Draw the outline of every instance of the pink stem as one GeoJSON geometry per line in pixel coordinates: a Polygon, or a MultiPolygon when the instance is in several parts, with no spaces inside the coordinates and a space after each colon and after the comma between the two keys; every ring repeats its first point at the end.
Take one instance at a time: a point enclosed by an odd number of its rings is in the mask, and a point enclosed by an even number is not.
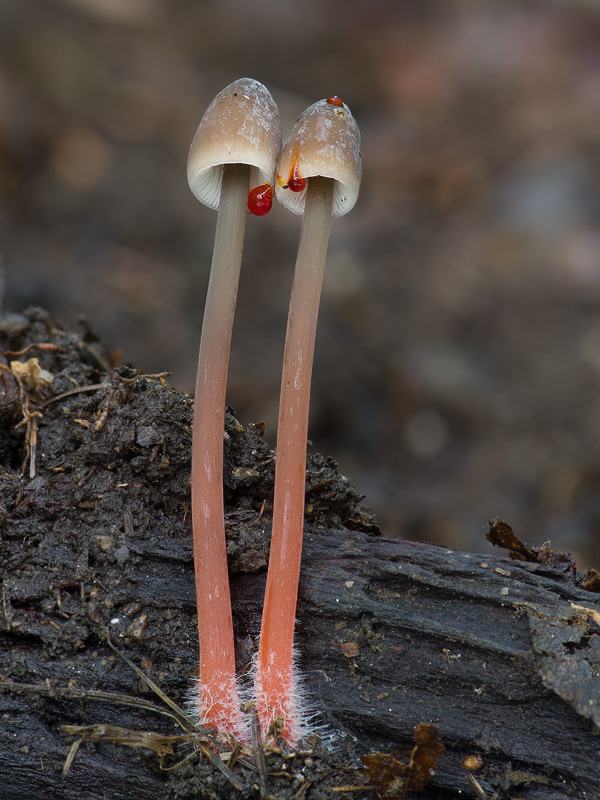
{"type": "Polygon", "coordinates": [[[243,245],[250,167],[238,164],[225,166],[215,237],[215,243],[204,316],[198,364],[193,425],[191,482],[194,555],[200,653],[199,666],[199,711],[202,724],[216,729],[220,733],[231,734],[243,740],[246,735],[246,724],[241,710],[235,670],[235,655],[225,534],[223,488],[223,453],[225,398],[229,355],[243,245]]]}
{"type": "Polygon", "coordinates": [[[302,733],[302,715],[298,700],[293,667],[293,641],[303,535],[307,436],[312,368],[319,303],[328,243],[333,193],[333,180],[316,177],[308,180],[306,203],[290,304],[284,356],[279,413],[272,537],[255,682],[257,709],[263,733],[268,734],[274,722],[279,732],[291,745],[295,744],[302,733]]]}

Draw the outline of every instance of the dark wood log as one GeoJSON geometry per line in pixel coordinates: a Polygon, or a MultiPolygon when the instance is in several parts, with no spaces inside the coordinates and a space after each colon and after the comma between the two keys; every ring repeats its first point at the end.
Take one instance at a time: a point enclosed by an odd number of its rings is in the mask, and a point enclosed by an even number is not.
{"type": "MultiPolygon", "coordinates": [[[[28,352],[21,360],[37,355],[55,380],[47,387],[24,382],[30,412],[38,408],[36,464],[34,477],[19,474],[23,458],[35,454],[11,416],[0,431],[0,548],[2,587],[0,627],[0,799],[13,800],[35,797],[86,800],[259,797],[257,775],[241,762],[234,768],[243,788],[238,790],[204,757],[171,772],[161,772],[156,754],[99,739],[83,743],[67,776],[61,773],[72,740],[61,725],[105,725],[166,734],[182,733],[172,718],[121,702],[161,703],[108,645],[109,637],[178,703],[186,696],[196,667],[197,645],[188,487],[190,401],[160,381],[122,369],[107,375],[101,366],[107,356],[87,337],[57,330],[37,311],[5,328],[3,350],[41,343],[61,349],[28,352]]],[[[270,776],[266,790],[275,797],[340,797],[331,788],[360,783],[358,757],[373,748],[385,752],[411,748],[418,723],[437,724],[445,750],[421,798],[524,798],[528,800],[600,799],[600,598],[594,578],[577,577],[570,560],[525,549],[520,558],[461,553],[430,544],[395,541],[350,528],[374,529],[345,480],[326,459],[311,459],[307,488],[309,501],[298,615],[299,664],[307,693],[324,728],[336,735],[337,748],[287,762],[269,754],[268,769],[303,774],[304,780],[270,776]]],[[[226,486],[234,610],[243,669],[258,633],[267,558],[273,462],[258,425],[245,431],[229,416],[226,437],[226,486]]]]}
{"type": "Polygon", "coordinates": [[[398,542],[309,531],[306,540],[300,631],[312,692],[328,710],[358,738],[361,748],[388,749],[409,741],[416,722],[436,723],[448,752],[440,759],[433,785],[470,797],[464,761],[470,754],[479,754],[484,764],[476,776],[489,797],[503,791],[530,798],[600,797],[600,741],[597,726],[600,722],[600,597],[573,585],[571,578],[541,565],[458,552],[422,543],[398,542]],[[343,645],[355,642],[354,650],[343,645]]]}

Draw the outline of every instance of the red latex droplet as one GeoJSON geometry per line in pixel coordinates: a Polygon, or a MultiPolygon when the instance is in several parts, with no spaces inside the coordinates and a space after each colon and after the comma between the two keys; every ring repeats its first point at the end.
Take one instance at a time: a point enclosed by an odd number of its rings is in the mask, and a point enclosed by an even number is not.
{"type": "Polygon", "coordinates": [[[334,96],[327,97],[327,103],[336,106],[343,106],[343,102],[341,98],[338,96],[334,96]]]}
{"type": "Polygon", "coordinates": [[[249,192],[247,204],[248,210],[253,214],[257,216],[263,216],[269,213],[272,207],[274,191],[272,185],[268,183],[263,185],[256,187],[249,192]]]}
{"type": "Polygon", "coordinates": [[[299,193],[305,188],[306,182],[305,178],[298,177],[296,178],[291,178],[288,182],[288,188],[293,192],[299,193]]]}
{"type": "Polygon", "coordinates": [[[306,187],[306,180],[299,175],[297,157],[294,155],[293,166],[287,182],[287,186],[292,192],[299,193],[306,187]]]}

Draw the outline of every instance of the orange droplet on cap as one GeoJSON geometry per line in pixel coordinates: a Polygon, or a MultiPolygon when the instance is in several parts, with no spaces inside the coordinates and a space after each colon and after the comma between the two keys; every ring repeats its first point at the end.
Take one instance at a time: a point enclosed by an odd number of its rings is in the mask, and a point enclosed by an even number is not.
{"type": "Polygon", "coordinates": [[[338,106],[343,106],[343,103],[342,99],[338,96],[334,95],[327,98],[327,103],[331,105],[338,106]]]}

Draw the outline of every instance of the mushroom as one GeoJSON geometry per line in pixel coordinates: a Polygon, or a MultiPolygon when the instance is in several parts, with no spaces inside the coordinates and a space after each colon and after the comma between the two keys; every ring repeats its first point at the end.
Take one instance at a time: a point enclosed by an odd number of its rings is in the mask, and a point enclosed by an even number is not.
{"type": "Polygon", "coordinates": [[[331,217],[346,214],[356,203],[361,176],[360,133],[348,107],[336,96],[314,103],[299,117],[283,147],[278,164],[276,197],[295,213],[304,215],[301,232],[288,318],[281,386],[276,453],[275,487],[271,546],[259,647],[255,671],[255,699],[262,730],[267,737],[280,736],[293,746],[306,731],[305,717],[299,695],[293,660],[293,640],[303,534],[307,435],[311,377],[318,309],[327,249],[331,217]]]}
{"type": "Polygon", "coordinates": [[[241,710],[235,671],[234,644],[225,537],[223,486],[223,440],[226,384],[231,337],[241,262],[248,196],[256,187],[274,183],[275,169],[281,143],[281,130],[278,110],[270,93],[261,83],[249,78],[242,78],[230,84],[215,97],[201,121],[190,147],[187,171],[190,188],[201,202],[218,211],[213,254],[200,345],[193,422],[191,480],[193,537],[199,636],[199,687],[194,703],[200,724],[215,728],[220,734],[245,739],[247,726],[241,710]]]}

